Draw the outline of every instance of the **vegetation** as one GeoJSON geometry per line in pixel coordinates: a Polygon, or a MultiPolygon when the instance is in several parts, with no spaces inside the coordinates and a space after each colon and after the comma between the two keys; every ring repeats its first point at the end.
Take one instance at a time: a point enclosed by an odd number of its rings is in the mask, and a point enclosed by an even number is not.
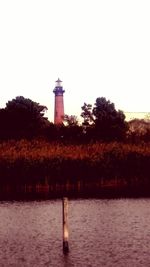
{"type": "Polygon", "coordinates": [[[67,144],[80,144],[99,141],[102,142],[106,142],[119,141],[136,143],[141,141],[148,142],[150,141],[150,121],[148,116],[145,120],[133,120],[127,123],[125,120],[125,115],[121,110],[117,111],[114,104],[102,97],[97,98],[94,106],[85,103],[81,108],[82,109],[81,116],[83,120],[82,124],[80,125],[76,116],[72,115],[65,115],[64,120],[64,124],[60,125],[55,125],[49,121],[45,116],[46,107],[29,99],[22,96],[19,96],[7,102],[5,108],[0,110],[0,139],[1,141],[13,139],[16,140],[42,138],[50,142],[55,142],[67,144]]]}
{"type": "Polygon", "coordinates": [[[115,108],[115,105],[105,98],[101,97],[96,99],[96,102],[92,110],[92,105],[84,103],[84,105],[82,108],[83,112],[81,114],[84,120],[84,125],[87,126],[87,132],[91,131],[90,132],[90,138],[92,135],[92,139],[97,140],[103,140],[107,141],[118,140],[123,140],[125,137],[126,132],[128,128],[127,126],[127,122],[125,120],[125,116],[123,112],[119,110],[118,112],[115,108]]]}
{"type": "Polygon", "coordinates": [[[55,125],[49,121],[44,115],[47,108],[31,100],[20,96],[7,103],[5,109],[0,109],[0,196],[1,192],[21,190],[34,191],[46,190],[51,194],[58,193],[59,196],[64,193],[71,194],[88,194],[86,195],[96,194],[101,196],[107,192],[107,196],[114,194],[114,197],[119,192],[122,197],[122,192],[140,195],[150,195],[150,172],[149,168],[150,164],[150,122],[148,117],[146,120],[134,120],[127,123],[125,120],[125,116],[122,111],[117,111],[113,103],[103,97],[97,99],[92,109],[92,104],[83,104],[81,116],[84,119],[82,125],[79,124],[76,116],[65,115],[63,125],[55,125]]]}
{"type": "Polygon", "coordinates": [[[47,108],[29,99],[20,96],[7,102],[6,104],[6,108],[4,109],[0,109],[0,139],[6,140],[9,139],[33,138],[41,134],[41,133],[44,128],[49,126],[49,124],[48,119],[44,117],[44,112],[45,112],[47,108]]]}
{"type": "Polygon", "coordinates": [[[27,141],[23,140],[17,142],[13,141],[5,142],[0,145],[0,182],[3,186],[7,184],[14,186],[29,185],[35,186],[38,184],[53,186],[53,191],[56,191],[56,185],[63,185],[66,189],[68,184],[73,188],[73,193],[80,183],[80,187],[81,192],[87,191],[87,187],[90,187],[90,192],[100,192],[105,188],[118,188],[118,190],[123,189],[130,189],[134,190],[137,189],[141,192],[147,192],[149,195],[150,177],[150,172],[149,168],[150,164],[150,148],[146,145],[132,145],[114,142],[112,143],[98,143],[87,145],[60,145],[53,143],[53,144],[43,141],[27,141]]]}
{"type": "Polygon", "coordinates": [[[129,142],[135,143],[139,143],[144,141],[145,142],[149,142],[150,140],[150,122],[149,118],[145,119],[134,119],[128,122],[129,127],[126,138],[129,142]]]}

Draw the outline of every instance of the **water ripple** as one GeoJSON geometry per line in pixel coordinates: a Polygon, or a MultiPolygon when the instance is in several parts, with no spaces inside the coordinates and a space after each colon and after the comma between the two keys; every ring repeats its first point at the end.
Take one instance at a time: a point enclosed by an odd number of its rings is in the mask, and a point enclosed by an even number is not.
{"type": "Polygon", "coordinates": [[[62,252],[62,204],[60,200],[54,201],[12,202],[0,202],[0,267],[10,267],[43,266],[86,267],[97,267],[101,266],[112,267],[131,267],[129,266],[137,267],[150,266],[149,246],[150,240],[150,212],[149,208],[150,204],[150,199],[132,199],[102,200],[91,199],[87,200],[69,200],[69,227],[70,237],[69,241],[70,253],[65,257],[62,252]]]}

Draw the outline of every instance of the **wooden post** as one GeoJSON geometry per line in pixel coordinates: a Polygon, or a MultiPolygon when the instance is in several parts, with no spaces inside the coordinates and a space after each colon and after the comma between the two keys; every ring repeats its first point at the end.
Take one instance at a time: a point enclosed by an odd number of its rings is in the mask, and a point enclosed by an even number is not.
{"type": "Polygon", "coordinates": [[[68,240],[69,236],[68,225],[68,198],[64,197],[66,198],[63,198],[63,253],[66,254],[69,252],[69,247],[68,240]]]}

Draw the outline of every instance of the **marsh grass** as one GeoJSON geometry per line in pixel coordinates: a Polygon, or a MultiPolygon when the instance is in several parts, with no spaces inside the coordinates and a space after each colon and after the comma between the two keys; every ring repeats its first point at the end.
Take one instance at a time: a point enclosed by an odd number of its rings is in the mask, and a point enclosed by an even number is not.
{"type": "Polygon", "coordinates": [[[37,188],[46,188],[42,190],[63,192],[64,190],[77,191],[99,190],[97,191],[107,188],[135,188],[139,188],[139,190],[150,191],[150,147],[148,144],[134,145],[114,142],[112,143],[98,143],[82,145],[66,145],[55,143],[49,143],[41,140],[27,141],[26,140],[16,141],[11,140],[11,141],[0,143],[0,179],[1,189],[9,185],[13,188],[24,186],[37,188]]]}

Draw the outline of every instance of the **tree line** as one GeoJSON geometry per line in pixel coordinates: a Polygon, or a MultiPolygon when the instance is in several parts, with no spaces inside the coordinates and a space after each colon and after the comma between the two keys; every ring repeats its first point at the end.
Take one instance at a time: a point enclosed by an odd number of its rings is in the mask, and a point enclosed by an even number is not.
{"type": "MultiPolygon", "coordinates": [[[[18,96],[12,100],[7,102],[5,108],[0,109],[0,140],[4,140],[15,139],[15,140],[26,139],[43,138],[49,141],[54,141],[68,143],[80,143],[99,141],[122,141],[129,140],[134,141],[138,140],[137,135],[130,130],[130,124],[126,122],[125,118],[125,114],[120,110],[116,110],[114,103],[108,100],[104,97],[98,97],[95,102],[93,106],[90,104],[84,103],[81,109],[81,114],[82,122],[83,123],[79,124],[77,117],[73,115],[65,115],[63,124],[57,125],[49,121],[45,114],[47,107],[22,96],[18,96]]],[[[146,139],[143,141],[150,141],[150,129],[147,127],[146,134],[146,139]]]]}

